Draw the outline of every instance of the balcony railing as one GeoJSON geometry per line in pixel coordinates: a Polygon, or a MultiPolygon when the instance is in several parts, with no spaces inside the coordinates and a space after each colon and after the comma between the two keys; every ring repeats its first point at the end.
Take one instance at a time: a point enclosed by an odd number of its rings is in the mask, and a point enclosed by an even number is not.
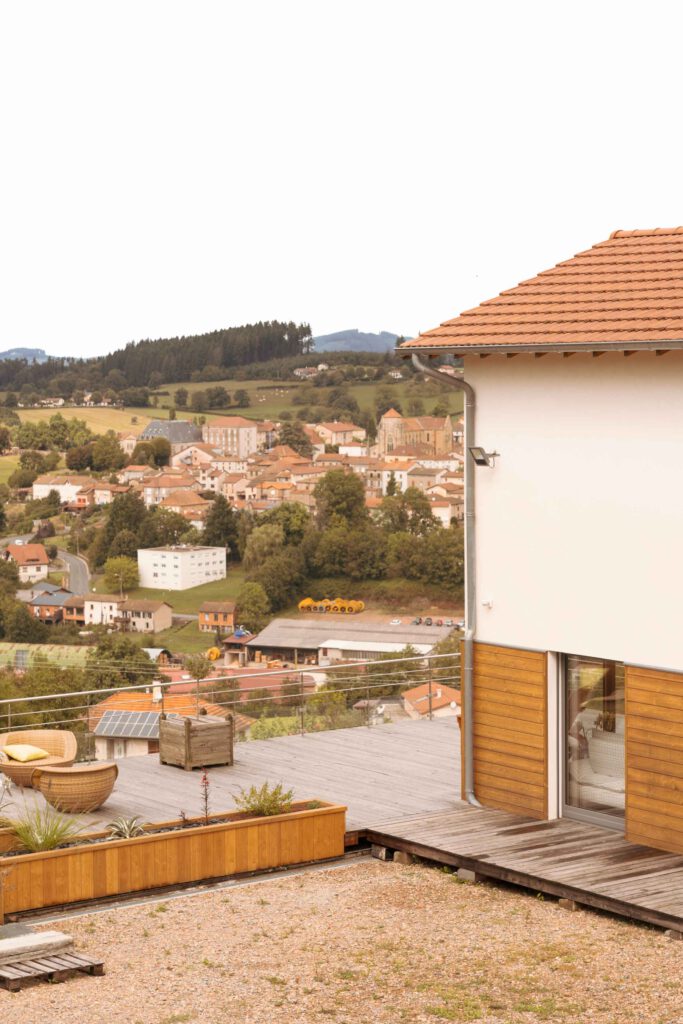
{"type": "MultiPolygon", "coordinates": [[[[167,697],[181,696],[200,710],[200,700],[220,707],[223,711],[246,716],[254,720],[249,731],[254,738],[307,733],[363,725],[373,728],[402,715],[402,693],[419,686],[425,687],[416,704],[420,717],[428,720],[446,709],[455,712],[443,691],[444,686],[460,690],[460,655],[456,653],[378,660],[367,660],[330,666],[258,671],[258,685],[253,685],[254,671],[214,676],[203,680],[174,682],[159,678],[160,668],[150,669],[150,680],[142,684],[55,693],[22,698],[14,697],[0,700],[0,732],[14,732],[39,728],[67,728],[86,735],[93,724],[92,711],[110,694],[145,692],[152,694],[152,707],[143,709],[173,712],[167,697]]],[[[94,670],[126,668],[110,663],[90,667],[94,670]]]]}

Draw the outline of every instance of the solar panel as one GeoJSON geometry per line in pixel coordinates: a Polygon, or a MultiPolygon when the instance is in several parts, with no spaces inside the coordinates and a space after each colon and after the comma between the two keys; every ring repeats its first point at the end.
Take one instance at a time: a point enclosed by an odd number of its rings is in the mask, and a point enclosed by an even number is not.
{"type": "Polygon", "coordinates": [[[106,710],[98,722],[94,731],[96,735],[112,738],[128,738],[159,739],[159,712],[137,712],[114,710],[106,710]]]}

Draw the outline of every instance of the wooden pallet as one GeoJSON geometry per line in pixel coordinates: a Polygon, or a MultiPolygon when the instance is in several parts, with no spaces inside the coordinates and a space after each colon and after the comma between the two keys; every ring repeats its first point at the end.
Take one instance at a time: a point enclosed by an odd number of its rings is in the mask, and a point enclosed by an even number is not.
{"type": "Polygon", "coordinates": [[[62,982],[73,973],[78,971],[94,975],[104,975],[104,963],[81,954],[60,952],[53,955],[33,958],[0,965],[0,984],[9,991],[18,991],[26,981],[36,978],[41,978],[49,982],[62,982]]]}

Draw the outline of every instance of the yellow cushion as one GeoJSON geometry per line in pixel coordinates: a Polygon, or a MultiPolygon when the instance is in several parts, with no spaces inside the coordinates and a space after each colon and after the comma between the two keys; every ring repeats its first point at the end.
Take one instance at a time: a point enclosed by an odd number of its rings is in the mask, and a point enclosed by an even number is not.
{"type": "Polygon", "coordinates": [[[11,759],[23,763],[49,757],[49,753],[41,748],[26,744],[15,744],[8,745],[3,748],[5,754],[11,759]]]}

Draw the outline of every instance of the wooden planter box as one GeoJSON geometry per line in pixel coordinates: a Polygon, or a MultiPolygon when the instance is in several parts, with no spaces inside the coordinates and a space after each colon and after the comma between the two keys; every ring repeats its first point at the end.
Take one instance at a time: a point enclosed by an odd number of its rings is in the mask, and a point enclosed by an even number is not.
{"type": "Polygon", "coordinates": [[[187,770],[212,766],[233,764],[234,721],[231,715],[224,720],[213,716],[182,717],[178,716],[168,717],[162,714],[159,723],[159,757],[161,763],[182,767],[187,770]]]}
{"type": "MultiPolygon", "coordinates": [[[[297,809],[308,804],[301,801],[290,813],[277,816],[244,819],[236,812],[220,815],[221,820],[214,824],[92,844],[76,843],[55,851],[24,854],[0,859],[0,870],[8,872],[4,880],[4,910],[6,914],[99,899],[141,891],[205,881],[267,869],[336,858],[344,854],[345,806],[322,803],[314,809],[297,809]]],[[[181,822],[175,821],[147,827],[180,826],[181,822]]],[[[106,833],[93,833],[89,837],[96,838],[106,833]]]]}

